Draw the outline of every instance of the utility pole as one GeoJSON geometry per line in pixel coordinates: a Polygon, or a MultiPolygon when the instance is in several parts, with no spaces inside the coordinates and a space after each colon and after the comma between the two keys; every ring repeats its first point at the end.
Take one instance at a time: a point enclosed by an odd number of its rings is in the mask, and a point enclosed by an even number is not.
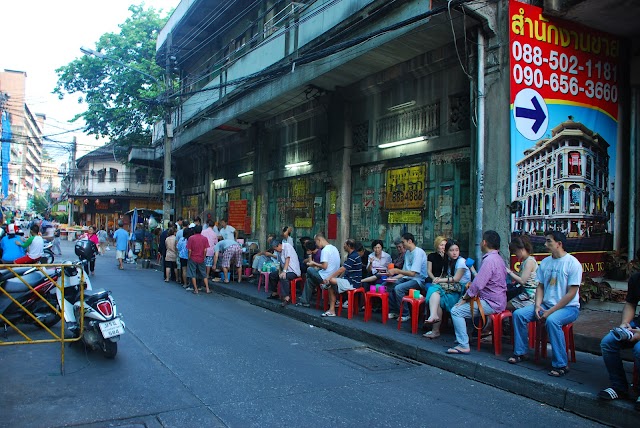
{"type": "Polygon", "coordinates": [[[166,225],[166,220],[173,220],[172,203],[173,194],[175,194],[175,183],[172,179],[171,173],[172,159],[172,147],[173,133],[171,113],[171,106],[169,102],[169,95],[172,88],[171,80],[171,62],[172,34],[169,33],[167,39],[165,65],[165,97],[163,109],[164,113],[165,130],[164,137],[164,163],[163,168],[164,172],[163,189],[163,210],[164,216],[163,221],[166,225]]]}
{"type": "MultiPolygon", "coordinates": [[[[69,189],[68,194],[71,195],[73,194],[74,184],[76,154],[77,144],[77,140],[74,135],[71,148],[69,169],[68,173],[70,178],[69,179],[69,189]]],[[[68,202],[68,225],[71,226],[73,218],[73,209],[74,205],[73,202],[68,202]]],[[[71,199],[69,196],[68,201],[71,199]]]]}

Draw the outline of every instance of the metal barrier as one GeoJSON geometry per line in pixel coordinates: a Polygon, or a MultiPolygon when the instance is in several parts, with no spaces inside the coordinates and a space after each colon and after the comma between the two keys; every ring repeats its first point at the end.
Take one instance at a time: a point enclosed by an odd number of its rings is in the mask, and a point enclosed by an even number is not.
{"type": "Polygon", "coordinates": [[[0,284],[0,297],[5,296],[12,302],[7,309],[14,303],[25,315],[33,319],[34,323],[51,335],[52,339],[33,339],[5,317],[4,313],[0,313],[0,323],[4,323],[4,337],[7,338],[6,332],[8,325],[25,339],[21,341],[4,341],[0,339],[0,346],[19,345],[43,343],[60,343],[61,360],[60,373],[64,375],[64,344],[81,340],[84,329],[84,302],[85,274],[83,266],[76,266],[80,271],[80,296],[79,300],[81,311],[79,318],[79,337],[65,338],[65,284],[64,266],[69,268],[69,264],[24,264],[20,265],[12,264],[10,265],[0,265],[0,270],[11,272],[13,276],[6,279],[17,278],[32,292],[32,299],[23,303],[33,305],[34,298],[44,302],[60,320],[60,335],[56,334],[5,289],[6,280],[0,284]],[[22,276],[35,272],[41,273],[48,279],[35,287],[26,282],[22,276]],[[57,296],[54,307],[47,299],[47,295],[52,291],[54,286],[61,293],[61,307],[59,307],[57,296]],[[55,268],[57,280],[47,273],[47,268],[55,268]],[[25,267],[34,268],[20,274],[16,273],[16,269],[25,267]]]}

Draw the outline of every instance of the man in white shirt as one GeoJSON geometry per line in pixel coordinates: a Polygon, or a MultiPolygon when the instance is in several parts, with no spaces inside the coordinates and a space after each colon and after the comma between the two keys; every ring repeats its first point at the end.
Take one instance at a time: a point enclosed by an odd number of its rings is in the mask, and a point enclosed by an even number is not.
{"type": "MultiPolygon", "coordinates": [[[[406,250],[403,269],[394,268],[389,270],[389,274],[396,280],[395,287],[389,293],[389,310],[388,319],[397,318],[402,298],[407,294],[409,289],[415,289],[420,290],[421,294],[425,296],[425,282],[427,275],[427,257],[424,251],[415,244],[415,238],[413,234],[409,233],[405,233],[402,237],[402,242],[406,250]]],[[[404,322],[410,319],[408,304],[404,302],[403,315],[400,321],[404,322]]],[[[392,287],[393,283],[387,285],[392,287]]]]}
{"type": "Polygon", "coordinates": [[[306,262],[308,267],[306,275],[306,281],[303,292],[296,305],[309,307],[313,292],[317,286],[321,284],[325,279],[329,277],[340,268],[340,254],[337,248],[329,243],[323,233],[317,233],[314,238],[316,245],[321,251],[320,263],[316,263],[311,260],[306,262]]]}
{"type": "Polygon", "coordinates": [[[290,282],[301,275],[299,262],[297,254],[294,248],[289,244],[278,239],[271,240],[271,247],[278,256],[280,266],[280,270],[269,274],[269,286],[274,292],[267,298],[282,298],[282,308],[290,303],[290,282]],[[281,293],[278,297],[277,290],[277,285],[279,281],[281,288],[281,293]]]}
{"type": "Polygon", "coordinates": [[[237,230],[232,226],[227,224],[227,220],[222,218],[219,222],[220,225],[218,233],[222,237],[221,240],[237,240],[238,234],[237,230]]]}

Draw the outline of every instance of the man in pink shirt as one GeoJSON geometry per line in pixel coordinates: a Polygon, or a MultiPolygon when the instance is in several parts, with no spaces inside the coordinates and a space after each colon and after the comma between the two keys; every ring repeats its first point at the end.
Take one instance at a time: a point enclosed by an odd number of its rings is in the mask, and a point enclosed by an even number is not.
{"type": "Polygon", "coordinates": [[[214,221],[210,219],[207,221],[208,228],[203,230],[201,234],[208,240],[209,246],[207,249],[205,260],[206,272],[206,277],[209,278],[211,269],[212,269],[213,265],[215,250],[214,248],[218,241],[217,233],[214,230],[214,221]]]}
{"type": "Polygon", "coordinates": [[[188,277],[191,278],[194,295],[199,293],[198,289],[197,280],[199,278],[203,278],[207,295],[211,293],[208,284],[208,279],[206,275],[205,264],[205,259],[209,245],[208,240],[202,234],[202,226],[198,225],[193,228],[194,234],[190,236],[187,242],[188,256],[189,256],[188,265],[188,277]]]}
{"type": "MultiPolygon", "coordinates": [[[[500,243],[500,235],[495,231],[489,230],[484,232],[481,247],[484,253],[481,267],[477,275],[463,296],[451,311],[451,317],[458,345],[447,350],[448,354],[469,354],[470,350],[466,319],[471,318],[470,305],[469,301],[476,296],[480,298],[480,303],[486,315],[503,312],[506,306],[506,269],[504,261],[499,253],[500,243]]],[[[476,307],[474,315],[479,313],[476,307]]]]}

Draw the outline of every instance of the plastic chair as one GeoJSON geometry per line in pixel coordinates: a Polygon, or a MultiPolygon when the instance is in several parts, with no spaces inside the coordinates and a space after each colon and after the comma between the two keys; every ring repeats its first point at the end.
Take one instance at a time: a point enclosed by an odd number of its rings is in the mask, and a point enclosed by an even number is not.
{"type": "MultiPolygon", "coordinates": [[[[352,319],[354,314],[357,314],[359,310],[359,305],[354,297],[359,293],[365,296],[365,291],[363,287],[356,288],[358,289],[347,290],[347,294],[348,310],[347,308],[348,319],[352,319]]],[[[338,316],[341,316],[342,310],[343,298],[341,293],[340,295],[340,304],[338,310],[338,316]]]]}
{"type": "Polygon", "coordinates": [[[258,280],[258,283],[257,290],[260,291],[261,284],[264,283],[265,292],[269,292],[269,276],[270,272],[260,272],[260,276],[258,280]]]}
{"type": "MultiPolygon", "coordinates": [[[[500,313],[496,313],[489,315],[492,323],[491,327],[492,333],[492,344],[494,348],[494,355],[501,355],[502,347],[503,325],[503,321],[508,318],[512,317],[512,313],[508,310],[504,310],[504,311],[500,313]]],[[[481,343],[482,335],[480,330],[479,332],[477,342],[477,350],[479,351],[481,347],[481,343]]],[[[513,322],[511,325],[511,337],[513,337],[513,322]]],[[[482,320],[480,318],[480,326],[484,327],[482,324],[482,320]]]]}
{"type": "MultiPolygon", "coordinates": [[[[530,323],[531,324],[535,324],[535,354],[534,361],[538,362],[540,355],[543,359],[547,357],[547,345],[548,341],[547,330],[543,322],[537,320],[530,323]]],[[[576,359],[575,347],[573,329],[573,324],[570,323],[563,326],[562,330],[564,334],[565,344],[565,348],[568,357],[568,361],[575,363],[576,359]]]]}
{"type": "Polygon", "coordinates": [[[323,304],[323,310],[327,312],[329,304],[328,294],[328,290],[324,289],[319,285],[317,285],[317,292],[316,309],[320,309],[320,302],[322,298],[323,304]]]}
{"type": "Polygon", "coordinates": [[[388,302],[388,292],[365,292],[365,308],[364,321],[367,322],[371,319],[372,315],[372,305],[371,299],[376,298],[380,298],[382,305],[382,323],[386,324],[388,316],[389,311],[388,302]]]}
{"type": "MultiPolygon", "coordinates": [[[[304,281],[303,277],[298,277],[290,281],[290,294],[291,302],[292,304],[296,304],[297,298],[297,288],[298,284],[303,283],[304,285],[304,281]]],[[[278,281],[278,293],[281,297],[282,296],[280,284],[280,281],[278,281]]]]}
{"type": "Polygon", "coordinates": [[[408,302],[411,307],[411,322],[412,334],[417,334],[418,330],[418,323],[420,318],[424,318],[424,310],[420,311],[420,307],[425,304],[425,297],[421,297],[419,300],[409,296],[405,296],[400,304],[400,308],[398,320],[398,330],[401,330],[402,326],[401,317],[402,317],[403,305],[404,302],[408,302]]]}

